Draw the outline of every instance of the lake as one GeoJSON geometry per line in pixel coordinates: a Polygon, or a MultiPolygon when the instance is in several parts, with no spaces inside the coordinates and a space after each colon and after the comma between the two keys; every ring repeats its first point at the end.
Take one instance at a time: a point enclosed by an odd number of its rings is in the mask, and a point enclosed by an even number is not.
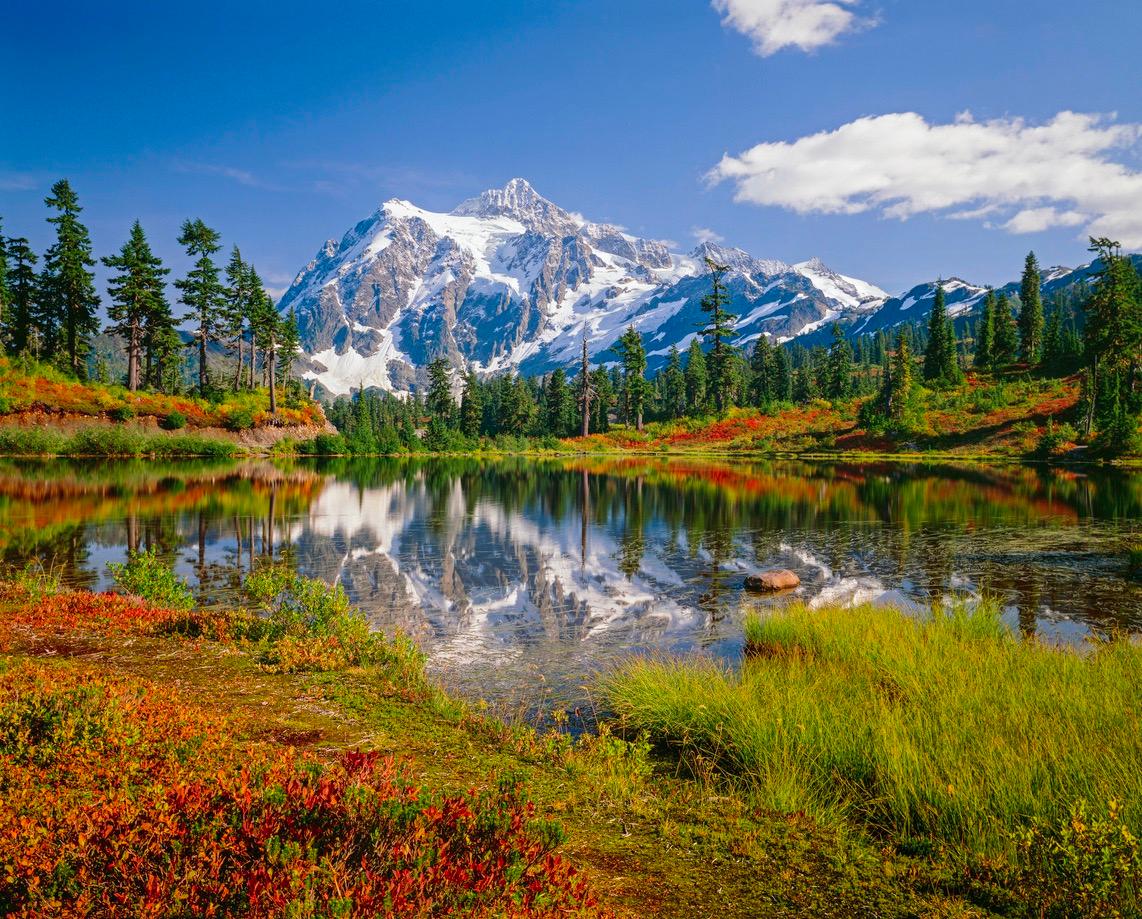
{"type": "Polygon", "coordinates": [[[339,581],[379,629],[403,628],[426,648],[432,671],[454,690],[510,710],[590,704],[584,686],[594,672],[633,652],[699,652],[733,661],[741,655],[741,620],[748,609],[788,600],[743,594],[744,575],[771,567],[792,567],[803,580],[798,595],[812,603],[874,601],[920,607],[944,596],[1001,598],[1013,628],[1056,641],[1078,641],[1091,632],[1142,630],[1142,581],[1130,570],[1125,549],[1142,535],[1142,475],[1112,470],[1058,471],[1020,466],[741,462],[645,458],[585,457],[565,460],[364,459],[293,462],[0,461],[0,560],[9,567],[39,560],[74,587],[111,588],[107,563],[123,560],[129,548],[157,547],[191,583],[203,604],[239,603],[242,574],[270,557],[329,581],[339,581]]]}

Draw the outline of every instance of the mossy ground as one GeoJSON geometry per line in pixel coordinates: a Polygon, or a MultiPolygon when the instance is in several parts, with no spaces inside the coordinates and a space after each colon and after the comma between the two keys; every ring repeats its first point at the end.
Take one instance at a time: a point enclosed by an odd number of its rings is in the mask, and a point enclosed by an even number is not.
{"type": "Polygon", "coordinates": [[[374,671],[361,669],[322,673],[269,673],[239,647],[203,640],[80,632],[25,631],[11,632],[0,647],[5,658],[51,658],[64,668],[72,662],[155,681],[175,690],[189,704],[224,713],[234,719],[244,740],[281,747],[302,747],[319,756],[332,756],[347,749],[371,749],[398,755],[421,783],[444,792],[488,787],[497,776],[511,771],[525,776],[530,795],[545,815],[558,818],[568,831],[564,854],[585,870],[601,898],[623,916],[716,917],[981,916],[989,914],[941,891],[945,881],[926,863],[880,849],[866,839],[823,827],[805,815],[757,811],[729,785],[684,769],[672,758],[630,757],[603,736],[580,744],[494,721],[434,690],[424,694],[401,692],[374,671]]]}

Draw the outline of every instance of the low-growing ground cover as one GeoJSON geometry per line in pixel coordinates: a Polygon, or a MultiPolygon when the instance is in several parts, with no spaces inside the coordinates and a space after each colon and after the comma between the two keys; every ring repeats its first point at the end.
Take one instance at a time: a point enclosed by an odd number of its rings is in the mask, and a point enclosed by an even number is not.
{"type": "Polygon", "coordinates": [[[728,777],[762,807],[784,812],[805,812],[828,826],[856,827],[900,851],[925,852],[955,869],[966,891],[994,889],[1034,916],[1138,916],[1142,901],[1142,646],[1123,638],[1080,652],[1019,640],[1003,626],[993,609],[939,611],[926,620],[878,607],[812,609],[796,605],[746,622],[746,662],[738,672],[707,661],[637,661],[607,679],[603,697],[624,725],[679,753],[699,770],[709,767],[728,777]]]}
{"type": "MultiPolygon", "coordinates": [[[[0,680],[0,703],[19,725],[27,722],[27,682],[44,686],[34,711],[71,711],[90,691],[103,701],[121,691],[126,701],[108,738],[131,736],[131,744],[103,743],[108,727],[79,718],[59,736],[82,739],[49,756],[109,758],[90,765],[101,775],[143,776],[154,758],[146,755],[114,772],[108,763],[146,753],[139,698],[162,701],[164,716],[179,731],[173,711],[208,712],[226,722],[173,765],[162,737],[152,739],[161,769],[223,763],[202,817],[213,830],[184,852],[214,853],[200,861],[166,860],[153,888],[198,897],[210,879],[270,878],[263,889],[303,900],[292,912],[275,900],[263,900],[265,915],[336,915],[326,882],[350,885],[352,860],[376,856],[362,840],[361,812],[383,802],[391,819],[390,770],[416,789],[412,826],[424,831],[432,858],[483,859],[479,833],[468,823],[463,843],[421,805],[426,801],[463,800],[479,829],[483,815],[498,814],[494,838],[507,867],[494,869],[486,901],[464,902],[443,879],[437,893],[401,915],[510,914],[530,901],[534,915],[561,903],[559,915],[615,913],[637,917],[988,916],[946,888],[943,870],[822,824],[808,815],[760,809],[711,775],[702,782],[679,776],[673,759],[651,757],[645,741],[619,739],[605,726],[576,740],[559,729],[544,731],[504,723],[442,693],[426,679],[418,655],[379,635],[358,646],[354,629],[337,620],[358,615],[335,595],[273,573],[252,588],[247,611],[166,610],[142,599],[59,592],[49,579],[32,570],[7,587],[0,601],[0,659],[13,681],[0,680]],[[241,859],[230,852],[236,813],[254,814],[274,827],[294,826],[307,842],[300,852],[284,843],[294,828],[247,847],[241,859]],[[545,854],[529,869],[523,901],[504,899],[519,880],[509,867],[538,843],[545,854]],[[284,638],[320,649],[336,633],[340,653],[278,657],[284,638]],[[380,755],[363,774],[344,753],[358,750],[380,755]],[[301,890],[278,874],[287,863],[312,882],[301,890]],[[308,821],[317,814],[337,828],[322,836],[308,821]],[[518,795],[521,778],[534,811],[518,795]],[[248,759],[246,772],[225,770],[248,759]],[[589,888],[566,865],[580,868],[589,888]],[[546,869],[551,853],[564,859],[546,869]],[[286,801],[273,789],[289,788],[286,801]]],[[[93,828],[78,809],[45,812],[50,773],[25,769],[14,760],[26,797],[0,800],[0,826],[21,828],[50,817],[52,830],[31,862],[18,858],[14,877],[38,878],[36,890],[79,896],[68,877],[106,877],[124,898],[117,909],[135,916],[149,893],[130,881],[155,869],[157,854],[138,834],[124,847],[91,846],[93,828]],[[92,859],[81,859],[76,840],[82,835],[92,859]]],[[[184,814],[152,788],[145,820],[158,822],[157,832],[182,832],[184,814]]],[[[0,870],[1,892],[31,914],[26,884],[0,870]]],[[[194,914],[184,900],[170,900],[165,914],[194,914]]],[[[251,914],[246,891],[230,912],[251,914]]],[[[382,824],[380,840],[394,839],[391,822],[382,824]]],[[[391,861],[369,883],[383,881],[391,861]]]]}

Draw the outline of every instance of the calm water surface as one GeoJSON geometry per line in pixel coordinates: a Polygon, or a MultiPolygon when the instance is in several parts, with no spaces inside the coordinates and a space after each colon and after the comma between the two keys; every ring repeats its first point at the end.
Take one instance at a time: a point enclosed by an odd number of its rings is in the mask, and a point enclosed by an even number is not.
{"type": "Polygon", "coordinates": [[[803,578],[799,596],[814,603],[872,601],[922,605],[942,596],[993,594],[1003,599],[1013,627],[1066,642],[1115,628],[1142,629],[1142,582],[1129,568],[1125,547],[1142,536],[1142,475],[1112,472],[1064,473],[1021,467],[822,464],[588,459],[564,461],[358,460],[292,465],[49,461],[0,463],[0,560],[11,566],[38,559],[76,586],[110,588],[106,565],[124,558],[129,547],[158,547],[190,581],[204,604],[239,602],[242,573],[271,556],[314,576],[339,582],[379,628],[401,627],[420,641],[443,680],[472,697],[525,708],[584,701],[582,686],[596,670],[631,652],[701,652],[735,660],[741,649],[740,622],[749,608],[779,601],[742,594],[743,575],[772,566],[791,567],[803,578]]]}

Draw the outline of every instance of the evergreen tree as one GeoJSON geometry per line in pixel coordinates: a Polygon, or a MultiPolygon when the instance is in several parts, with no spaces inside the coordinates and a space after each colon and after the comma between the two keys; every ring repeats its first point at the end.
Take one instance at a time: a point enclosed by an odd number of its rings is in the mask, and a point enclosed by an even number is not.
{"type": "Polygon", "coordinates": [[[210,385],[207,351],[209,343],[218,340],[222,329],[220,313],[225,303],[225,289],[220,281],[219,270],[212,257],[220,250],[219,234],[198,219],[183,222],[178,241],[195,263],[186,278],[176,281],[175,286],[181,293],[181,302],[190,309],[189,317],[196,325],[192,335],[198,350],[198,383],[200,394],[207,395],[210,385]]]}
{"type": "Polygon", "coordinates": [[[929,318],[928,329],[928,341],[925,349],[923,373],[926,381],[939,385],[946,385],[954,382],[960,377],[957,360],[955,335],[947,314],[945,292],[941,281],[937,283],[934,302],[929,318]]]}
{"type": "Polygon", "coordinates": [[[790,402],[793,398],[793,371],[788,350],[783,347],[777,347],[774,351],[774,396],[776,400],[783,402],[790,402]]]}
{"type": "Polygon", "coordinates": [[[828,356],[826,393],[830,399],[845,399],[851,395],[853,384],[853,359],[851,346],[839,325],[834,323],[832,330],[833,340],[828,356]]]}
{"type": "Polygon", "coordinates": [[[297,322],[295,309],[292,305],[288,315],[279,319],[280,335],[280,341],[279,350],[281,355],[282,375],[283,382],[287,382],[292,379],[294,365],[297,355],[301,348],[301,339],[300,330],[297,322]]]}
{"type": "Polygon", "coordinates": [[[249,319],[254,335],[254,343],[263,353],[265,383],[269,391],[269,414],[277,414],[277,361],[283,339],[282,332],[283,322],[270,295],[266,291],[256,273],[250,273],[252,299],[249,319]]]}
{"type": "Polygon", "coordinates": [[[806,364],[794,370],[792,399],[799,404],[807,404],[819,397],[819,391],[816,378],[811,364],[806,364]]]}
{"type": "Polygon", "coordinates": [[[45,252],[40,294],[43,324],[51,333],[48,343],[53,358],[58,347],[62,345],[62,358],[72,373],[81,378],[86,377],[86,357],[90,344],[90,337],[99,331],[98,315],[99,299],[95,286],[95,275],[90,269],[95,265],[88,229],[77,219],[82,211],[76,194],[65,178],[54,183],[44,203],[57,214],[46,219],[56,227],[56,242],[45,252]],[[63,341],[55,341],[57,331],[63,341]]]}
{"type": "Polygon", "coordinates": [[[722,280],[729,270],[729,266],[718,264],[708,257],[704,260],[711,274],[712,290],[701,300],[701,308],[709,317],[700,333],[711,343],[707,357],[708,389],[718,413],[722,414],[731,405],[733,348],[727,343],[737,334],[733,327],[736,316],[726,309],[731,299],[722,280]]]}
{"type": "Polygon", "coordinates": [[[245,343],[248,319],[255,295],[251,285],[253,279],[251,269],[242,258],[239,248],[235,245],[232,250],[225,274],[226,279],[225,298],[219,310],[218,319],[219,334],[232,342],[236,352],[236,367],[232,387],[235,392],[240,388],[243,376],[245,343]]]}
{"type": "Polygon", "coordinates": [[[1138,380],[1142,356],[1142,282],[1129,257],[1122,256],[1118,243],[1105,238],[1091,238],[1091,246],[1101,263],[1097,284],[1086,305],[1085,337],[1088,366],[1086,430],[1089,435],[1097,420],[1099,446],[1105,453],[1117,454],[1133,448],[1137,442],[1138,380]]]}
{"type": "Polygon", "coordinates": [[[648,388],[645,373],[647,363],[646,354],[639,334],[632,324],[620,338],[615,347],[623,369],[622,386],[624,419],[629,425],[632,421],[639,432],[643,431],[643,418],[648,388]]]}
{"type": "Polygon", "coordinates": [[[428,365],[428,387],[426,408],[431,418],[435,418],[448,427],[452,426],[456,406],[452,391],[451,366],[445,357],[437,357],[428,365]]]}
{"type": "Polygon", "coordinates": [[[1020,295],[1019,331],[1021,355],[1024,362],[1034,367],[1038,362],[1041,349],[1044,324],[1044,315],[1041,290],[1041,278],[1038,263],[1034,252],[1030,252],[1026,258],[1021,282],[1020,295]]]}
{"type": "Polygon", "coordinates": [[[1055,308],[1050,314],[1045,326],[1041,356],[1041,364],[1046,371],[1051,374],[1059,373],[1063,365],[1063,335],[1061,311],[1055,308]]]}
{"type": "Polygon", "coordinates": [[[774,350],[770,344],[766,335],[762,334],[758,337],[750,357],[750,369],[752,373],[752,400],[754,405],[761,407],[768,405],[775,398],[774,385],[774,350]]]}
{"type": "Polygon", "coordinates": [[[10,294],[8,282],[8,265],[7,242],[3,234],[3,226],[0,222],[0,330],[7,329],[8,314],[10,303],[10,294]]]}
{"type": "Polygon", "coordinates": [[[997,298],[993,314],[993,331],[991,349],[993,367],[998,368],[1011,364],[1015,359],[1018,347],[1018,335],[1009,300],[1006,294],[1001,292],[997,298]]]}
{"type": "Polygon", "coordinates": [[[902,331],[898,336],[896,347],[892,360],[888,384],[888,394],[887,413],[895,422],[902,419],[913,384],[913,360],[908,338],[902,331]]]}
{"type": "Polygon", "coordinates": [[[692,339],[688,350],[687,363],[684,371],[688,412],[693,415],[701,414],[706,410],[707,402],[707,366],[705,356],[697,336],[692,339]]]}
{"type": "Polygon", "coordinates": [[[977,327],[975,342],[974,365],[979,368],[986,369],[992,367],[992,346],[994,335],[996,304],[994,289],[988,288],[977,327]]]}
{"type": "Polygon", "coordinates": [[[127,383],[129,391],[136,391],[140,384],[145,339],[148,327],[156,316],[169,315],[169,307],[166,302],[164,278],[169,272],[150,248],[140,223],[135,220],[129,238],[123,245],[118,255],[102,258],[103,265],[119,273],[108,280],[109,307],[108,316],[112,323],[106,332],[122,337],[126,346],[128,362],[127,383]]]}
{"type": "Polygon", "coordinates": [[[585,437],[589,434],[593,400],[597,399],[589,363],[587,338],[585,333],[582,340],[580,368],[577,380],[576,393],[576,398],[580,421],[580,435],[585,437]]]}
{"type": "Polygon", "coordinates": [[[483,422],[483,397],[482,388],[478,379],[473,371],[469,370],[465,377],[465,383],[462,395],[460,410],[460,430],[467,437],[475,439],[480,435],[483,422]]]}
{"type": "Polygon", "coordinates": [[[676,419],[685,414],[687,401],[686,396],[686,380],[682,365],[681,356],[676,346],[672,345],[669,351],[666,365],[662,373],[664,415],[667,419],[676,419]]]}
{"type": "Polygon", "coordinates": [[[573,408],[571,395],[567,385],[565,370],[557,368],[549,377],[545,391],[545,432],[557,437],[563,437],[568,435],[573,408]]]}
{"type": "Polygon", "coordinates": [[[35,268],[37,257],[30,248],[25,237],[7,239],[7,251],[10,259],[9,282],[9,309],[5,324],[5,338],[10,351],[15,354],[30,352],[38,356],[34,324],[36,308],[38,277],[35,268]]]}
{"type": "Polygon", "coordinates": [[[591,376],[593,394],[591,426],[596,433],[605,433],[609,431],[609,412],[614,403],[615,392],[610,374],[602,366],[592,371],[591,376]]]}

